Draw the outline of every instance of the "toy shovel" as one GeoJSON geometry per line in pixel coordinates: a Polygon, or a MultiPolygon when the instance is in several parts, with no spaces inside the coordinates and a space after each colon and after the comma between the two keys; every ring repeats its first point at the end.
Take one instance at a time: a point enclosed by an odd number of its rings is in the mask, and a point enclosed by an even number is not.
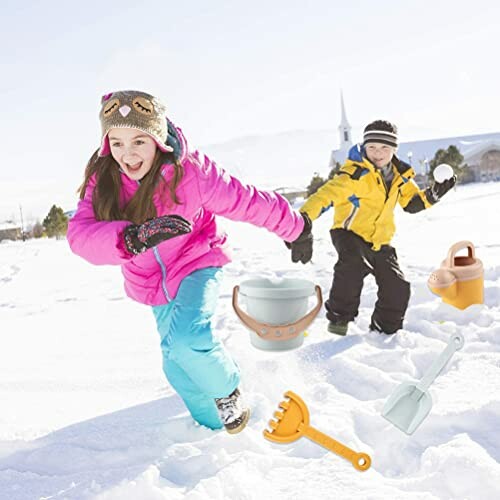
{"type": "Polygon", "coordinates": [[[271,431],[265,430],[264,435],[267,439],[279,443],[287,443],[296,440],[302,436],[307,437],[315,442],[341,456],[351,462],[354,467],[359,471],[365,471],[371,466],[371,460],[370,456],[364,453],[358,453],[323,433],[309,426],[309,411],[303,400],[297,395],[291,391],[287,391],[284,396],[290,399],[283,401],[278,406],[284,411],[278,411],[274,413],[274,417],[278,420],[270,420],[269,424],[272,430],[271,431]]]}
{"type": "Polygon", "coordinates": [[[427,416],[432,407],[432,399],[428,390],[430,386],[454,354],[454,352],[462,348],[464,344],[464,338],[462,334],[457,332],[450,339],[447,346],[426,372],[423,377],[418,383],[412,382],[405,382],[398,386],[394,392],[386,402],[382,411],[382,416],[408,435],[412,434],[427,416]]]}

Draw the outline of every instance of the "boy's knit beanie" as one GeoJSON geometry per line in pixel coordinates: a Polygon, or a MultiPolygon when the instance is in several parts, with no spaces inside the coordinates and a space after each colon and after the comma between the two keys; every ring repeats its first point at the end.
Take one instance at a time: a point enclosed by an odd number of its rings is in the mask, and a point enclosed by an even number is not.
{"type": "Polygon", "coordinates": [[[384,120],[377,120],[365,126],[363,140],[363,145],[370,143],[382,143],[397,148],[398,144],[397,129],[396,125],[384,120]]]}

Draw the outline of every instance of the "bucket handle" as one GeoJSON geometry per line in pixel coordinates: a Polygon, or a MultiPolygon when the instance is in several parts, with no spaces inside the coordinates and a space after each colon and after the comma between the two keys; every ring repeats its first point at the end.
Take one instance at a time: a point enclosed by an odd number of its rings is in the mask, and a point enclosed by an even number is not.
{"type": "Polygon", "coordinates": [[[468,249],[468,257],[475,260],[475,248],[472,242],[465,240],[456,243],[450,248],[446,260],[446,267],[450,268],[454,267],[454,263],[455,255],[459,250],[466,248],[468,249]]]}
{"type": "Polygon", "coordinates": [[[264,340],[275,341],[283,341],[292,339],[298,336],[302,332],[311,324],[321,308],[323,302],[321,288],[315,284],[315,290],[318,303],[310,312],[295,322],[283,325],[270,325],[266,323],[257,321],[242,310],[238,304],[239,285],[233,288],[233,297],[232,304],[235,311],[242,323],[264,340]]]}

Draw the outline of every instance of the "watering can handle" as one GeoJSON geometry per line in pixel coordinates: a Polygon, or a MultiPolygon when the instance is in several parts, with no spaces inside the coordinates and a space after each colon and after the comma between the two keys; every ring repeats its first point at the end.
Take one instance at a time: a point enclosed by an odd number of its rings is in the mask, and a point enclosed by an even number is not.
{"type": "Polygon", "coordinates": [[[341,456],[351,462],[356,469],[360,471],[366,471],[371,465],[371,457],[365,453],[358,453],[327,435],[309,426],[304,425],[302,430],[304,435],[318,444],[341,456]]]}
{"type": "Polygon", "coordinates": [[[423,377],[417,385],[417,389],[423,392],[427,391],[432,383],[449,361],[455,352],[463,347],[464,343],[464,337],[459,331],[458,333],[453,334],[449,341],[447,346],[441,353],[437,359],[436,359],[425,373],[423,377]]]}
{"type": "Polygon", "coordinates": [[[460,250],[466,248],[468,249],[468,257],[475,259],[475,248],[472,242],[464,240],[456,243],[450,248],[446,260],[446,266],[449,268],[454,267],[454,262],[455,254],[460,250]]]}
{"type": "Polygon", "coordinates": [[[318,303],[310,312],[300,319],[292,323],[283,325],[270,325],[266,323],[258,321],[251,317],[240,308],[238,304],[238,298],[239,286],[235,286],[233,290],[233,298],[232,303],[235,311],[241,322],[260,337],[265,340],[282,341],[289,340],[296,337],[310,325],[318,313],[323,303],[321,289],[317,284],[315,288],[318,303]]]}

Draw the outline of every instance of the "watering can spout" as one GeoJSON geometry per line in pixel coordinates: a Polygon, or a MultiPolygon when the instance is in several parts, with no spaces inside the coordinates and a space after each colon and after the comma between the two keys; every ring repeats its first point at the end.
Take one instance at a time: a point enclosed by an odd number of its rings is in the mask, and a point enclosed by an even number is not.
{"type": "Polygon", "coordinates": [[[452,301],[456,297],[457,291],[457,281],[455,275],[450,271],[446,269],[441,268],[432,272],[428,280],[428,285],[432,292],[437,295],[452,301]]]}

